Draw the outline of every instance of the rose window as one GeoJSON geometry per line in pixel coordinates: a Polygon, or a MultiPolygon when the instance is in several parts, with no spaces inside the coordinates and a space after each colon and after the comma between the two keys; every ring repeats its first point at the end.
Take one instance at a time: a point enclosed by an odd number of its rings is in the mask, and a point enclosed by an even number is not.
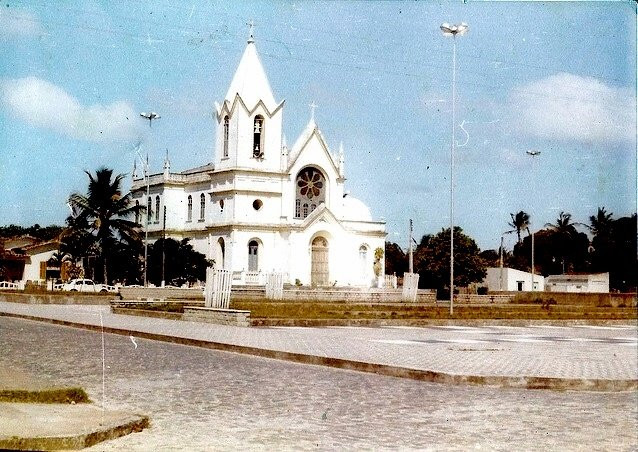
{"type": "Polygon", "coordinates": [[[297,184],[300,189],[300,193],[302,196],[306,196],[310,199],[320,196],[323,186],[322,175],[314,170],[310,169],[303,172],[300,176],[297,184]]]}
{"type": "Polygon", "coordinates": [[[305,169],[299,173],[296,179],[296,193],[295,218],[304,218],[310,213],[321,203],[325,201],[325,195],[326,183],[325,178],[319,170],[311,167],[305,169]]]}

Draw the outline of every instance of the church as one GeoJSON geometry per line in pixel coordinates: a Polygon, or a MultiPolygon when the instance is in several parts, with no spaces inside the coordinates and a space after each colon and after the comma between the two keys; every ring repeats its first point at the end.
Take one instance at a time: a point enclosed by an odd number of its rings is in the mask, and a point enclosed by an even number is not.
{"type": "Polygon", "coordinates": [[[213,118],[216,135],[214,158],[212,163],[180,172],[172,172],[167,155],[162,173],[148,175],[148,179],[133,172],[132,196],[134,203],[147,206],[146,219],[137,218],[138,224],[146,220],[150,243],[164,236],[178,240],[188,237],[195,250],[214,260],[215,267],[233,271],[233,284],[263,283],[263,276],[270,272],[283,272],[287,283],[320,286],[376,286],[378,277],[384,274],[383,256],[375,250],[383,250],[386,236],[384,221],[374,221],[367,206],[344,191],[345,175],[343,145],[335,154],[328,146],[314,119],[314,114],[292,147],[287,147],[282,131],[284,100],[276,102],[251,34],[224,99],[215,105],[213,118]]]}

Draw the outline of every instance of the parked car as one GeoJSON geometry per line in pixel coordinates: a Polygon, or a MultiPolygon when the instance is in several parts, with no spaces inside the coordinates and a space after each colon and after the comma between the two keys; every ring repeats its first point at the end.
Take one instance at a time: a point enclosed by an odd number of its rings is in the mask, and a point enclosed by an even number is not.
{"type": "Polygon", "coordinates": [[[118,289],[115,287],[110,285],[98,284],[89,279],[74,279],[69,282],[63,285],[62,290],[67,291],[87,292],[91,293],[100,292],[104,293],[107,292],[117,293],[118,289]]]}

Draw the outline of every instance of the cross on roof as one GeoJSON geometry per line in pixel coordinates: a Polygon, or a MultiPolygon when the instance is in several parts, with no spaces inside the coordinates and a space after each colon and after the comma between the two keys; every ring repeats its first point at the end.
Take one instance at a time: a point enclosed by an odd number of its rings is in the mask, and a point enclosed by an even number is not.
{"type": "Polygon", "coordinates": [[[254,29],[255,25],[254,20],[251,19],[250,21],[245,24],[249,26],[249,36],[248,43],[254,42],[254,29]]]}
{"type": "Polygon", "coordinates": [[[309,105],[309,106],[311,109],[311,119],[314,120],[315,116],[315,110],[318,106],[313,100],[309,105]]]}

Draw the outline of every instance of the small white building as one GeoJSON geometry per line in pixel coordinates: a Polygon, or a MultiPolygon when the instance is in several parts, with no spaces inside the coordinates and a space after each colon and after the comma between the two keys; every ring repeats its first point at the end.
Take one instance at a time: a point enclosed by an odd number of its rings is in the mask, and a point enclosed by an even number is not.
{"type": "MultiPolygon", "coordinates": [[[[307,125],[292,147],[288,147],[282,132],[284,101],[276,101],[259,58],[254,41],[251,35],[224,99],[215,105],[213,119],[216,135],[211,163],[181,172],[171,172],[168,156],[162,173],[149,176],[150,191],[147,198],[145,177],[133,174],[132,196],[135,203],[147,206],[149,239],[153,241],[163,236],[179,240],[190,237],[194,249],[215,260],[215,266],[238,273],[251,274],[278,271],[289,275],[286,282],[319,285],[345,285],[370,286],[375,284],[374,259],[376,249],[385,246],[385,222],[373,220],[367,205],[344,192],[345,174],[343,145],[336,153],[330,149],[312,115],[307,125]]],[[[381,259],[380,275],[384,275],[384,263],[381,259]]],[[[137,218],[139,224],[146,219],[137,218]]]]}
{"type": "Polygon", "coordinates": [[[551,275],[546,278],[546,290],[549,292],[574,292],[597,293],[609,293],[609,273],[598,273],[596,274],[573,274],[551,275]]]}
{"type": "MultiPolygon", "coordinates": [[[[521,271],[516,269],[508,268],[493,267],[487,269],[487,275],[482,284],[487,287],[489,292],[496,292],[501,291],[505,292],[520,291],[532,291],[532,273],[521,271]]],[[[534,284],[533,291],[543,291],[545,287],[545,278],[541,275],[535,274],[533,277],[534,284]]]]}

